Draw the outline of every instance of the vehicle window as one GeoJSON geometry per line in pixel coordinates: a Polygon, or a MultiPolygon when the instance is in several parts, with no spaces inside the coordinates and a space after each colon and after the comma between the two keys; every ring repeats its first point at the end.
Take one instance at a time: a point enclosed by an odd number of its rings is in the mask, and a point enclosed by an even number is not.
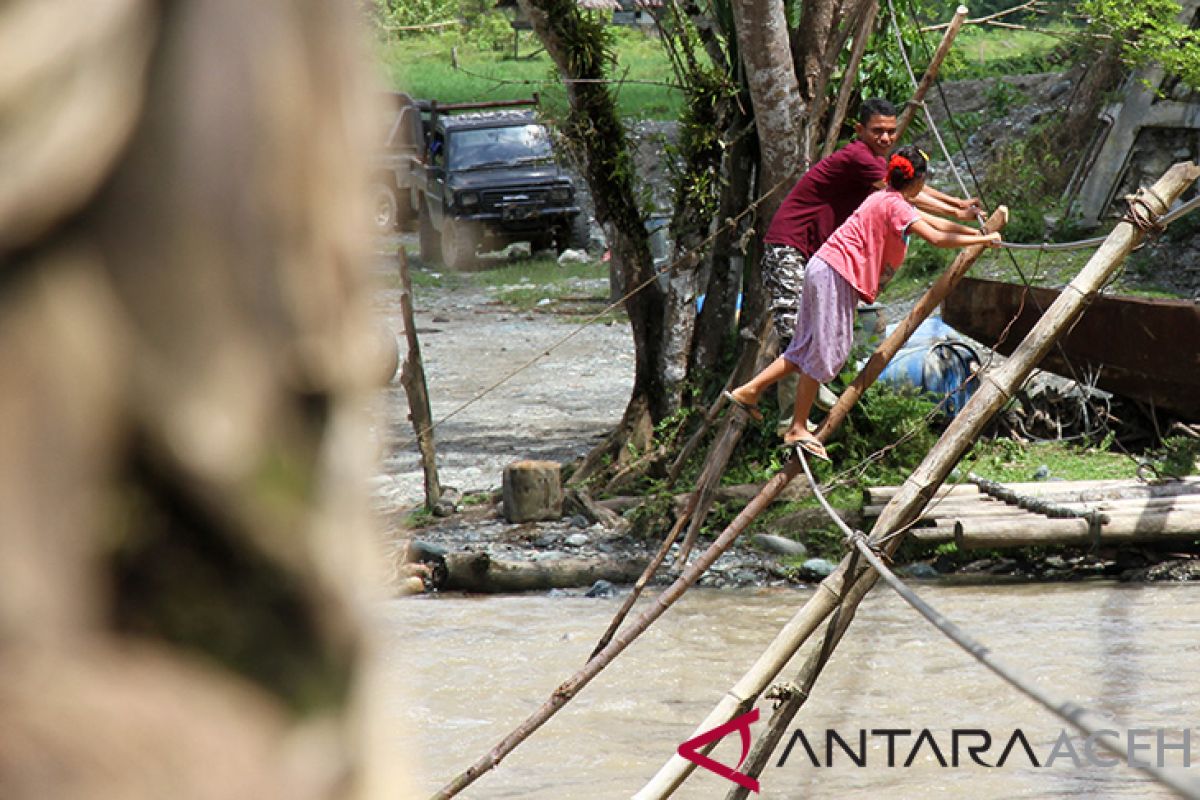
{"type": "Polygon", "coordinates": [[[452,169],[464,169],[483,165],[528,162],[552,158],[552,149],[548,134],[543,126],[535,124],[527,125],[460,130],[452,133],[453,143],[448,167],[452,169]]]}

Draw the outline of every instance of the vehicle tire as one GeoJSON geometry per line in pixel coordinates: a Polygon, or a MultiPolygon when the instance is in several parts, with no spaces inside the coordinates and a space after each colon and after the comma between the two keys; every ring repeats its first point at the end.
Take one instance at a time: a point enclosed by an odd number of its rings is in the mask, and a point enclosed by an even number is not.
{"type": "Polygon", "coordinates": [[[433,224],[427,207],[422,206],[419,215],[419,228],[418,232],[419,248],[419,254],[422,262],[427,266],[439,265],[442,257],[441,250],[441,243],[439,233],[433,224]]]}
{"type": "Polygon", "coordinates": [[[587,215],[581,212],[573,217],[568,224],[561,229],[557,238],[557,251],[560,256],[567,249],[581,250],[586,252],[590,239],[590,227],[587,215]]]}
{"type": "Polygon", "coordinates": [[[371,186],[372,219],[375,231],[380,234],[392,234],[397,230],[399,221],[399,204],[394,189],[382,183],[376,183],[371,186]]]}
{"type": "Polygon", "coordinates": [[[552,233],[548,235],[540,235],[535,237],[530,241],[531,255],[536,254],[539,252],[548,250],[555,249],[555,237],[552,233]]]}
{"type": "Polygon", "coordinates": [[[469,270],[477,263],[476,250],[480,241],[479,231],[476,225],[470,222],[445,219],[441,239],[441,247],[443,259],[447,268],[454,271],[469,270]]]}

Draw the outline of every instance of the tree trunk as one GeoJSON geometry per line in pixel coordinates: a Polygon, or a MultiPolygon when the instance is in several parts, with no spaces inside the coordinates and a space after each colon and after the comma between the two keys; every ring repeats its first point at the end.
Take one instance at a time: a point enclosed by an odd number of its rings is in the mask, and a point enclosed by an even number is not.
{"type": "MultiPolygon", "coordinates": [[[[806,110],[802,132],[802,167],[806,170],[811,164],[814,154],[818,151],[820,143],[821,122],[826,104],[826,89],[830,75],[850,30],[850,26],[838,24],[842,15],[843,6],[841,0],[807,0],[803,5],[801,22],[795,33],[793,57],[799,83],[800,99],[806,110]]],[[[844,7],[853,9],[856,0],[848,0],[844,7]]]]}
{"type": "Polygon", "coordinates": [[[553,589],[591,587],[598,579],[625,585],[636,579],[643,565],[624,557],[610,556],[594,559],[565,559],[535,562],[500,560],[492,558],[486,553],[459,553],[446,556],[446,579],[439,589],[483,593],[512,593],[553,589]]]}
{"type": "MultiPolygon", "coordinates": [[[[697,319],[689,369],[690,374],[713,373],[724,359],[733,340],[730,334],[735,327],[736,310],[745,271],[745,255],[738,250],[738,240],[743,227],[721,227],[706,257],[708,265],[704,302],[697,319]]],[[[741,214],[749,205],[753,184],[755,143],[752,131],[736,138],[728,152],[717,216],[718,225],[741,214]]],[[[750,124],[748,119],[739,116],[737,128],[741,129],[750,124]]]]}
{"type": "Polygon", "coordinates": [[[635,373],[633,390],[616,440],[601,446],[610,453],[623,447],[629,436],[670,413],[663,380],[658,368],[663,360],[663,293],[655,282],[652,259],[634,185],[632,160],[624,127],[618,116],[613,96],[606,82],[607,74],[599,21],[589,12],[581,11],[573,0],[519,0],[565,85],[571,112],[562,131],[579,155],[595,204],[596,216],[608,235],[611,257],[626,292],[645,286],[625,301],[635,343],[635,373]]]}
{"type": "MultiPolygon", "coordinates": [[[[734,100],[727,95],[728,76],[719,78],[708,68],[702,67],[692,44],[691,24],[676,10],[668,19],[674,24],[660,23],[665,46],[673,49],[677,77],[686,87],[687,109],[680,122],[680,157],[684,165],[674,187],[675,206],[671,221],[674,244],[664,312],[664,337],[659,368],[663,379],[666,408],[671,414],[681,406],[684,387],[688,376],[697,322],[696,303],[704,270],[707,246],[713,224],[712,210],[724,195],[721,185],[722,167],[727,154],[726,142],[740,118],[734,100]]],[[[725,221],[718,216],[718,226],[725,221]]]]}
{"type": "Polygon", "coordinates": [[[806,110],[802,101],[791,52],[784,3],[780,0],[733,0],[732,7],[737,33],[737,41],[752,101],[760,146],[759,186],[761,191],[770,196],[759,208],[760,236],[803,167],[802,122],[806,110]]]}
{"type": "Polygon", "coordinates": [[[867,43],[873,31],[878,11],[878,1],[868,0],[862,9],[856,25],[852,50],[847,63],[839,89],[835,105],[828,122],[823,146],[817,158],[823,158],[831,154],[835,150],[840,130],[845,118],[852,90],[867,43]]]}

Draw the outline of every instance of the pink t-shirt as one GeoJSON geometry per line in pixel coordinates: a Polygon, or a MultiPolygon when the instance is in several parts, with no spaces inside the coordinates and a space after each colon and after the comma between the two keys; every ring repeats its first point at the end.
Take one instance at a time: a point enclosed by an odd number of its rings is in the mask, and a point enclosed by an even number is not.
{"type": "Polygon", "coordinates": [[[837,229],[814,255],[822,259],[847,280],[865,302],[873,302],[877,296],[882,279],[890,279],[905,257],[907,244],[905,236],[908,228],[918,217],[918,212],[899,192],[889,189],[871,194],[846,221],[837,229]]]}

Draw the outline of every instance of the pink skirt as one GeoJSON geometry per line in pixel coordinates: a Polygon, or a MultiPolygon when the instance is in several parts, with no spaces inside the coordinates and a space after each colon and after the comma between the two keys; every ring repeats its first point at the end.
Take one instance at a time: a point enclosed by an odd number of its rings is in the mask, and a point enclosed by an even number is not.
{"type": "Polygon", "coordinates": [[[848,357],[853,339],[853,323],[857,297],[856,291],[841,275],[815,254],[807,263],[795,331],[783,358],[802,372],[821,383],[826,383],[838,374],[848,357]]]}

